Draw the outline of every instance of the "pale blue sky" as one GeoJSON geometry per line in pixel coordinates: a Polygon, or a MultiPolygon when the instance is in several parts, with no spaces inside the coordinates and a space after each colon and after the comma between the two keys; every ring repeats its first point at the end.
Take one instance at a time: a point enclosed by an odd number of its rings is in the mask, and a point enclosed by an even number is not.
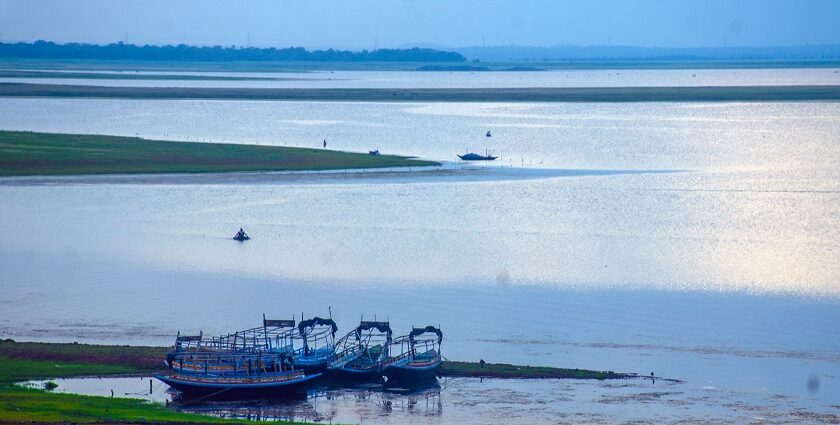
{"type": "Polygon", "coordinates": [[[44,39],[62,42],[77,41],[104,43],[122,40],[126,35],[130,43],[166,44],[170,43],[244,45],[250,35],[251,45],[285,47],[290,46],[352,48],[394,47],[415,44],[433,44],[453,47],[482,45],[483,37],[487,45],[520,45],[547,46],[561,44],[591,45],[606,44],[671,47],[755,46],[840,43],[840,0],[684,0],[498,1],[451,0],[331,1],[322,0],[221,2],[217,1],[126,1],[98,0],[86,1],[0,0],[0,40],[11,41],[44,39]]]}

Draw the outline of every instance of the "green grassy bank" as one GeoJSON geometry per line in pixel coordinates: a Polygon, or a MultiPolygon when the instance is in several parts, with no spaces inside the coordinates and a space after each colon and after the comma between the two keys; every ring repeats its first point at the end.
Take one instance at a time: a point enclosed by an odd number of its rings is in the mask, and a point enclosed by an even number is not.
{"type": "Polygon", "coordinates": [[[38,388],[28,388],[13,384],[20,381],[79,376],[99,376],[125,374],[146,373],[160,368],[162,355],[167,349],[152,347],[103,346],[98,345],[23,343],[1,341],[0,346],[0,423],[18,422],[29,423],[77,423],[108,422],[137,423],[141,422],[158,423],[162,422],[179,423],[236,423],[245,421],[229,421],[201,415],[180,413],[162,405],[135,399],[113,398],[54,393],[38,388]]]}
{"type": "Polygon", "coordinates": [[[525,379],[595,379],[599,380],[610,379],[626,379],[632,375],[608,371],[598,371],[579,369],[570,369],[540,366],[528,366],[488,363],[482,364],[474,362],[446,361],[442,366],[441,374],[444,376],[459,377],[502,378],[525,379]]]}
{"type": "Polygon", "coordinates": [[[96,174],[241,172],[266,171],[294,171],[433,166],[439,163],[391,155],[372,156],[367,154],[315,149],[232,144],[158,141],[132,137],[85,135],[8,131],[0,131],[0,176],[96,174]]]}

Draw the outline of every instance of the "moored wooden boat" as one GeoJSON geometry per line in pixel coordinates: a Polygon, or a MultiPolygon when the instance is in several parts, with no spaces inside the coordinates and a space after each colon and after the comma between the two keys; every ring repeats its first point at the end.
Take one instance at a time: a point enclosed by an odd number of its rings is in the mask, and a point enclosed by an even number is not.
{"type": "Polygon", "coordinates": [[[388,348],[391,342],[392,332],[388,322],[370,321],[363,320],[358,327],[340,339],[336,346],[335,359],[329,363],[327,370],[331,376],[341,379],[346,379],[359,381],[382,380],[382,362],[388,358],[388,348]]]}
{"type": "Polygon", "coordinates": [[[155,376],[188,398],[239,399],[264,399],[297,395],[305,391],[305,384],[322,374],[309,374],[295,368],[292,338],[297,331],[294,320],[269,320],[263,317],[263,326],[216,337],[205,338],[203,334],[192,336],[176,335],[175,349],[167,354],[168,373],[155,376]]]}
{"type": "Polygon", "coordinates": [[[423,328],[415,328],[407,335],[396,338],[392,341],[389,351],[391,355],[383,364],[383,373],[388,380],[389,384],[393,383],[418,382],[433,380],[440,368],[442,360],[440,349],[443,337],[442,332],[434,326],[427,326],[423,328]],[[399,354],[395,353],[399,350],[399,354]]]}
{"type": "Polygon", "coordinates": [[[335,322],[331,319],[325,319],[317,317],[307,320],[302,320],[298,325],[298,336],[301,342],[301,347],[294,350],[294,363],[296,368],[300,368],[309,373],[321,372],[326,371],[328,365],[335,357],[335,334],[338,328],[335,322]]]}
{"type": "Polygon", "coordinates": [[[322,374],[313,374],[307,375],[302,371],[286,372],[270,372],[251,376],[240,374],[221,375],[215,374],[196,374],[174,373],[157,375],[156,378],[162,381],[174,389],[182,393],[185,398],[192,399],[198,398],[226,400],[241,399],[266,399],[299,395],[306,393],[306,383],[317,378],[322,374]]]}

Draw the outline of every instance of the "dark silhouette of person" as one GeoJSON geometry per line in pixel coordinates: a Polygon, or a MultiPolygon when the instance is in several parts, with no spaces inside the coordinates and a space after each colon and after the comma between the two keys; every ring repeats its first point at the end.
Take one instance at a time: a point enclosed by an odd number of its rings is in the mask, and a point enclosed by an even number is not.
{"type": "Polygon", "coordinates": [[[325,138],[323,141],[323,148],[326,148],[327,146],[327,142],[325,138]]]}

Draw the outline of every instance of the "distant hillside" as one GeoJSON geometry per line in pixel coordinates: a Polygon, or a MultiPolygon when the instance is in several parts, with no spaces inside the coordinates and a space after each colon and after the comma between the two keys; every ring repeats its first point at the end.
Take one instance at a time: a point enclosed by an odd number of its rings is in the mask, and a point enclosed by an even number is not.
{"type": "Polygon", "coordinates": [[[801,46],[744,47],[676,48],[639,47],[627,46],[554,46],[550,47],[508,46],[466,47],[454,49],[470,60],[478,60],[484,62],[546,62],[569,61],[586,61],[590,62],[623,60],[640,61],[800,61],[818,62],[823,61],[831,62],[840,60],[840,45],[803,45],[801,46]]]}
{"type": "Polygon", "coordinates": [[[33,43],[0,43],[0,57],[11,58],[44,59],[86,59],[150,61],[191,61],[214,62],[245,61],[265,62],[274,61],[352,62],[462,62],[466,60],[460,53],[422,48],[400,49],[381,49],[373,51],[319,50],[309,51],[301,47],[278,48],[248,48],[215,46],[211,47],[189,46],[181,44],[160,46],[146,45],[142,46],[120,43],[101,45],[78,43],[58,44],[51,42],[40,40],[33,43]]]}

